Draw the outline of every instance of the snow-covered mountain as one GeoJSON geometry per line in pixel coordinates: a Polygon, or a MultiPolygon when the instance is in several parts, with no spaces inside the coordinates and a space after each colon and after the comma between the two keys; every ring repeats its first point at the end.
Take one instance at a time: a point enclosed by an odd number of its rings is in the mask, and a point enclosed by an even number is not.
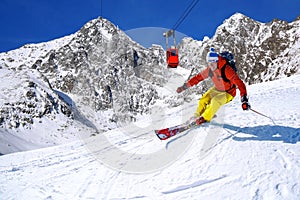
{"type": "Polygon", "coordinates": [[[206,38],[202,41],[196,41],[190,38],[185,38],[179,46],[181,65],[178,69],[166,69],[165,52],[161,46],[155,45],[147,49],[135,42],[108,20],[100,18],[92,20],[86,24],[77,32],[71,35],[48,42],[37,44],[29,44],[15,50],[0,54],[0,75],[2,81],[0,99],[0,153],[4,154],[14,152],[61,144],[75,140],[79,137],[88,138],[119,127],[129,122],[134,122],[144,115],[154,115],[158,104],[163,103],[166,108],[177,107],[186,102],[192,102],[195,96],[199,97],[203,90],[210,86],[210,82],[205,82],[184,93],[179,95],[174,92],[190,75],[191,66],[196,66],[194,73],[204,67],[204,58],[209,47],[213,46],[218,50],[230,50],[235,52],[240,75],[249,84],[276,79],[299,73],[299,51],[299,19],[291,23],[275,20],[267,24],[257,22],[241,14],[237,13],[228,19],[217,29],[216,34],[212,39],[206,38]],[[140,59],[135,63],[133,56],[136,51],[140,59]]]}
{"type": "Polygon", "coordinates": [[[217,51],[230,51],[234,53],[240,76],[249,84],[257,83],[265,81],[275,80],[284,77],[288,77],[294,74],[299,74],[299,68],[300,62],[298,58],[300,51],[300,16],[293,22],[289,23],[275,18],[272,22],[266,23],[261,23],[250,18],[240,13],[236,13],[228,19],[224,20],[223,24],[218,27],[214,36],[212,39],[206,38],[202,41],[197,41],[190,38],[186,38],[180,43],[181,66],[188,68],[191,66],[196,66],[200,69],[204,67],[205,63],[205,57],[209,47],[214,46],[217,51]]]}
{"type": "Polygon", "coordinates": [[[165,82],[165,78],[169,73],[165,67],[164,51],[162,47],[153,45],[150,49],[146,49],[133,41],[114,25],[102,17],[89,22],[77,32],[72,35],[52,41],[39,44],[29,44],[15,50],[0,54],[1,86],[2,91],[0,109],[1,154],[22,150],[28,150],[31,143],[39,143],[38,147],[64,143],[65,139],[60,139],[61,135],[65,138],[77,137],[81,130],[85,130],[87,137],[115,128],[117,123],[135,120],[137,114],[149,113],[150,106],[159,98],[155,86],[161,86],[165,82]],[[133,54],[134,50],[138,52],[140,58],[134,67],[133,54]],[[55,133],[46,133],[50,124],[56,128],[55,133]],[[28,140],[26,134],[36,136],[34,142],[28,140]],[[23,139],[28,145],[19,145],[23,139]]]}
{"type": "MultiPolygon", "coordinates": [[[[155,116],[146,117],[126,127],[118,128],[85,140],[80,140],[67,144],[36,150],[11,154],[0,156],[0,193],[1,199],[128,199],[185,200],[212,199],[216,200],[231,199],[277,199],[296,200],[300,198],[300,79],[300,75],[295,75],[288,78],[252,85],[248,87],[250,102],[253,108],[271,117],[273,121],[250,111],[242,111],[239,97],[223,107],[216,118],[209,124],[187,132],[166,141],[160,141],[153,132],[153,128],[177,124],[188,113],[193,112],[196,106],[197,96],[192,103],[185,103],[181,106],[162,112],[167,104],[161,104],[155,116]]],[[[49,127],[49,132],[56,131],[49,127]]]]}

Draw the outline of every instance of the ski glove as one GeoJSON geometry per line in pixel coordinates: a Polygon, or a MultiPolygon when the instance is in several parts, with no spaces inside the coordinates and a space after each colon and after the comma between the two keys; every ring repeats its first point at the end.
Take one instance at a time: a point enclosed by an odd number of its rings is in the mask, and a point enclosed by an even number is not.
{"type": "Polygon", "coordinates": [[[242,96],[241,100],[242,104],[242,109],[245,110],[249,110],[251,107],[248,101],[248,99],[247,95],[243,95],[245,96],[242,96]]]}
{"type": "Polygon", "coordinates": [[[177,88],[176,92],[179,93],[180,93],[188,88],[185,82],[182,86],[177,88]]]}

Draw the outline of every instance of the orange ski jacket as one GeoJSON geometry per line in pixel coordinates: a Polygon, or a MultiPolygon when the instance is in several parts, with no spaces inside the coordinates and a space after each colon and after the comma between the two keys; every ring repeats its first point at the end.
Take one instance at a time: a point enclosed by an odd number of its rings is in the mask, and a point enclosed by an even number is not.
{"type": "Polygon", "coordinates": [[[218,58],[219,60],[217,64],[217,69],[213,71],[211,70],[209,66],[201,72],[190,79],[186,82],[187,87],[190,87],[197,84],[203,80],[209,78],[207,77],[211,77],[215,87],[218,91],[222,91],[226,92],[230,94],[234,97],[236,96],[236,88],[237,86],[240,91],[240,95],[241,97],[248,94],[247,93],[246,87],[244,83],[239,77],[237,73],[229,66],[227,66],[225,58],[222,58],[220,55],[218,58]],[[226,67],[224,72],[226,77],[229,81],[229,82],[224,81],[221,75],[221,68],[224,68],[222,67],[226,67]]]}

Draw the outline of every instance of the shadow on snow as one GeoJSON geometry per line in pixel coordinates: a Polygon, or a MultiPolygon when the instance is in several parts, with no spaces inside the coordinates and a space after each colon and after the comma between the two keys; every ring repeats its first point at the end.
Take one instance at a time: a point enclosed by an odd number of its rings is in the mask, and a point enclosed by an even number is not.
{"type": "MultiPolygon", "coordinates": [[[[224,123],[223,127],[229,130],[236,131],[236,132],[232,137],[233,140],[238,141],[245,141],[249,140],[260,141],[282,141],[286,143],[290,143],[294,144],[300,141],[300,128],[296,128],[284,126],[274,125],[264,125],[252,127],[243,127],[243,128],[230,125],[224,123]],[[252,136],[247,137],[247,136],[240,137],[235,134],[244,133],[252,136]]],[[[221,124],[213,124],[216,125],[220,125],[221,127],[221,124]]]]}
{"type": "MultiPolygon", "coordinates": [[[[245,141],[249,140],[256,141],[282,141],[286,143],[289,143],[294,144],[300,141],[300,128],[296,128],[284,126],[274,125],[263,125],[251,127],[239,127],[227,124],[221,124],[212,122],[208,124],[210,125],[219,126],[224,128],[225,129],[230,130],[236,132],[226,139],[231,138],[236,141],[245,141]],[[240,136],[236,135],[239,133],[243,133],[249,135],[251,136],[240,136]]],[[[171,139],[166,145],[166,149],[168,149],[169,145],[175,141],[187,135],[193,130],[197,128],[200,128],[201,126],[188,130],[177,137],[171,139]]]]}

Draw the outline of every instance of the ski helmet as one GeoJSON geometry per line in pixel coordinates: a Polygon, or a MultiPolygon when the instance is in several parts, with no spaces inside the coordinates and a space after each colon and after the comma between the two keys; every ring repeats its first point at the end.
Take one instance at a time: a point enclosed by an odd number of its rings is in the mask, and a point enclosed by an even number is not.
{"type": "Polygon", "coordinates": [[[218,53],[215,52],[214,48],[210,48],[210,50],[207,54],[206,59],[207,63],[212,62],[218,62],[218,53]]]}

